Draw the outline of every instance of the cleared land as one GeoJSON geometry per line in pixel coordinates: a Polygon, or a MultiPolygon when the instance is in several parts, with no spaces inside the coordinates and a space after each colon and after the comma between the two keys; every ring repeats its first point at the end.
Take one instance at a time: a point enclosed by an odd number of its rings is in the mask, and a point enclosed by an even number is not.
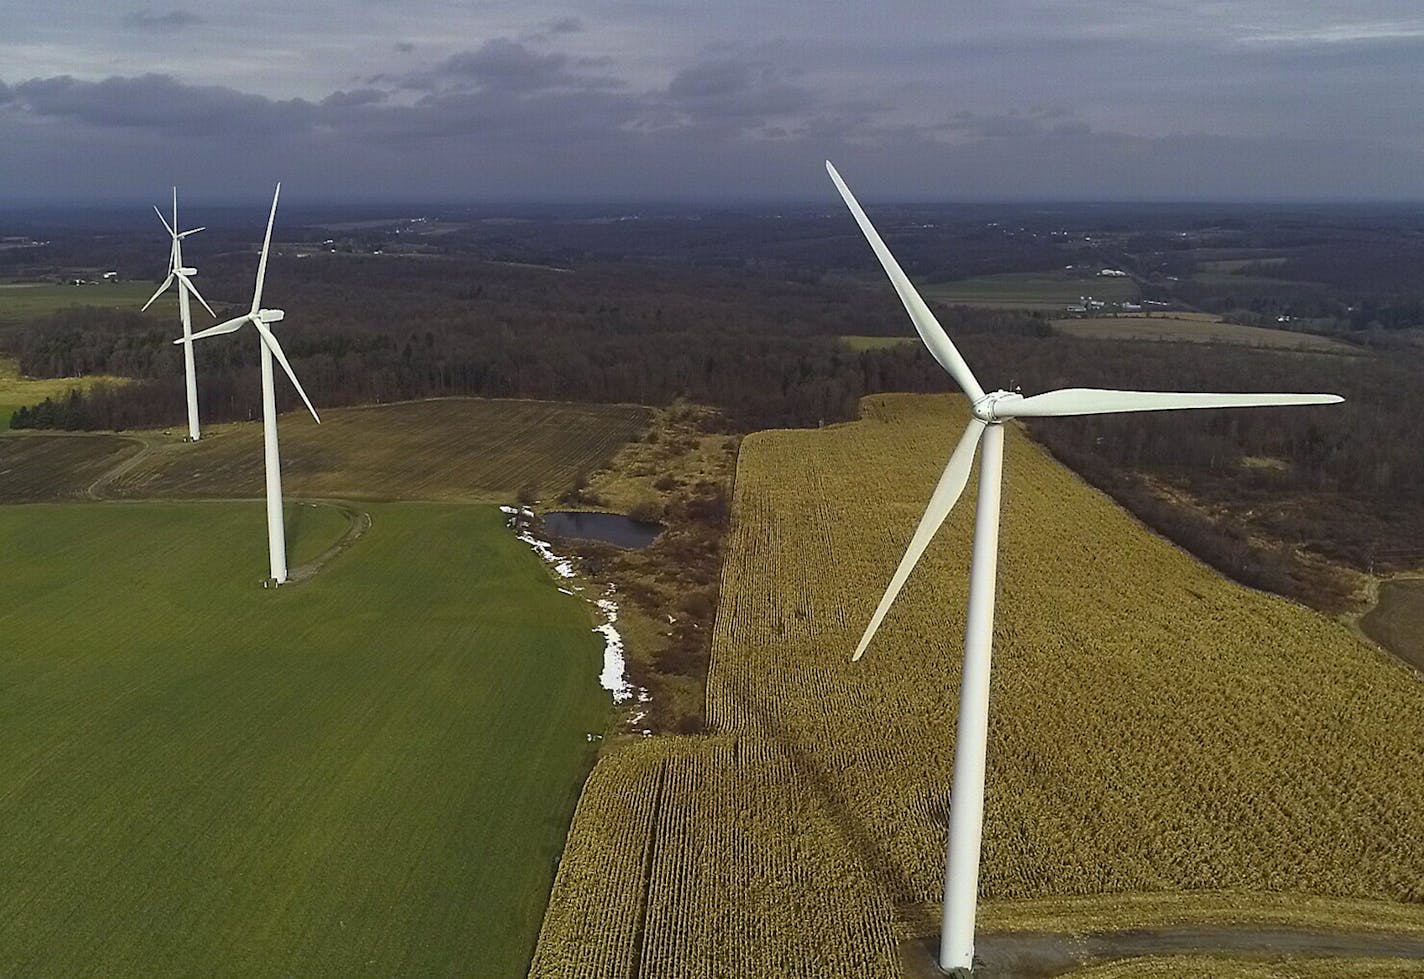
{"type": "MultiPolygon", "coordinates": [[[[582,604],[561,594],[537,559],[508,533],[494,508],[412,504],[375,506],[372,529],[310,581],[274,592],[257,587],[266,565],[262,510],[254,504],[140,504],[0,507],[0,768],[0,974],[20,976],[518,976],[524,973],[588,750],[587,733],[603,730],[608,701],[595,682],[601,647],[582,604]]],[[[289,510],[294,564],[308,560],[346,529],[339,511],[306,505],[289,510]]]]}
{"type": "Polygon", "coordinates": [[[1396,579],[1381,583],[1377,604],[1360,621],[1360,626],[1367,635],[1424,672],[1424,579],[1396,579]]]}
{"type": "Polygon", "coordinates": [[[92,484],[112,468],[142,449],[142,443],[130,438],[109,434],[44,434],[0,438],[0,503],[17,503],[85,499],[92,484]]]}
{"type": "Polygon", "coordinates": [[[1233,345],[1356,355],[1363,352],[1358,348],[1337,340],[1311,334],[1223,323],[1209,318],[1168,316],[1162,315],[1153,317],[1130,316],[1056,319],[1052,323],[1054,329],[1067,335],[1095,339],[1148,340],[1184,342],[1220,343],[1233,345]]]}
{"type": "Polygon", "coordinates": [[[864,336],[848,335],[840,338],[845,345],[855,351],[890,348],[910,343],[918,342],[917,337],[893,336],[864,336]]]}
{"type": "MultiPolygon", "coordinates": [[[[585,785],[536,953],[533,976],[900,976],[898,943],[936,929],[974,495],[971,487],[887,620],[867,661],[852,667],[848,656],[903,549],[964,417],[961,399],[887,396],[865,399],[863,421],[816,431],[764,432],[746,438],[739,457],[732,538],[715,629],[708,695],[709,737],[644,740],[603,757],[585,785]]],[[[1332,621],[1283,599],[1237,587],[1156,536],[1011,429],[1006,472],[982,891],[985,927],[1025,927],[1024,900],[1080,898],[1059,908],[1069,931],[1093,916],[1093,896],[1101,898],[1115,928],[1179,912],[1183,891],[1226,921],[1270,920],[1285,900],[1302,924],[1333,921],[1330,903],[1310,898],[1254,898],[1259,893],[1373,900],[1400,931],[1424,931],[1424,784],[1420,780],[1424,680],[1332,621]]]]}
{"type": "Polygon", "coordinates": [[[125,379],[105,376],[94,376],[79,378],[57,378],[35,379],[21,377],[16,360],[0,357],[0,432],[8,431],[12,414],[19,408],[37,404],[48,398],[62,396],[75,389],[86,390],[98,383],[123,383],[125,379]]]}
{"type": "MultiPolygon", "coordinates": [[[[624,405],[586,405],[551,402],[454,398],[325,411],[320,427],[305,412],[282,414],[280,425],[283,486],[288,495],[374,500],[411,499],[458,502],[505,502],[525,487],[547,498],[569,489],[578,473],[596,470],[645,428],[650,414],[644,407],[624,405]]],[[[263,494],[262,430],[257,422],[211,426],[196,445],[149,436],[155,444],[146,455],[106,487],[111,496],[133,498],[172,498],[253,497],[263,494]]]]}
{"type": "Polygon", "coordinates": [[[1081,297],[1088,296],[1107,302],[1117,302],[1136,299],[1140,294],[1136,283],[1129,277],[1102,277],[1078,278],[1059,273],[1008,273],[934,284],[920,287],[925,298],[945,303],[998,308],[1043,309],[1061,309],[1066,305],[1078,303],[1081,297]]]}
{"type": "MultiPolygon", "coordinates": [[[[63,309],[85,306],[109,309],[124,309],[137,311],[152,295],[160,282],[149,283],[132,282],[100,283],[79,286],[54,284],[0,283],[0,322],[27,320],[63,309]]],[[[175,319],[178,307],[176,294],[171,291],[152,305],[148,312],[175,319]]],[[[207,313],[199,307],[198,315],[206,319],[207,313]]]]}

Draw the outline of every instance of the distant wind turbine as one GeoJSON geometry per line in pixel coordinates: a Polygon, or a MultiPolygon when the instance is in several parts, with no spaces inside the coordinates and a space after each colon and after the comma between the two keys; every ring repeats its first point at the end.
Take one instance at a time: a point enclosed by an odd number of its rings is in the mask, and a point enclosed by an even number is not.
{"type": "Polygon", "coordinates": [[[1026,397],[1003,389],[986,394],[951,341],[890,252],[829,160],[826,169],[891,281],[923,342],[970,400],[973,415],[944,470],[909,545],[851,660],[860,660],[909,575],[966,486],[977,446],[983,441],[970,580],[951,799],[939,968],[950,975],[968,975],[973,966],[973,934],[977,897],[982,823],[1003,446],[1003,422],[1008,419],[1200,408],[1248,407],[1339,403],[1344,399],[1332,394],[1168,393],[1072,388],[1026,397]]]}
{"type": "MultiPolygon", "coordinates": [[[[288,576],[285,545],[274,380],[273,357],[279,362],[316,421],[320,424],[320,419],[296,376],[269,325],[284,320],[283,310],[260,308],[272,230],[280,192],[280,181],[276,187],[259,261],[252,303],[249,313],[218,324],[191,336],[195,340],[236,331],[250,322],[260,337],[261,373],[263,397],[266,494],[271,579],[278,584],[284,583],[288,576]]],[[[186,342],[179,338],[174,344],[186,342]]]]}
{"type": "Polygon", "coordinates": [[[180,342],[184,347],[187,402],[190,441],[197,441],[200,437],[198,406],[192,339],[189,293],[196,297],[215,319],[216,315],[191,281],[191,276],[196,275],[197,268],[183,266],[181,240],[205,229],[201,227],[178,233],[176,190],[174,186],[173,190],[171,226],[155,205],[154,210],[171,236],[170,261],[169,271],[163,283],[140,311],[144,311],[176,281],[178,287],[179,307],[184,336],[180,342]]]}

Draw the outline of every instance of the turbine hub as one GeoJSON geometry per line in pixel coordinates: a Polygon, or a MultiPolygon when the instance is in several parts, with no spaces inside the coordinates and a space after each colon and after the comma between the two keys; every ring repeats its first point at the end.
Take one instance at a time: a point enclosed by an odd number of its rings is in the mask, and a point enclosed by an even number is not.
{"type": "Polygon", "coordinates": [[[972,412],[975,417],[988,424],[996,424],[1001,422],[994,410],[997,403],[1007,400],[1022,399],[1021,394],[1000,389],[989,393],[972,405],[972,412]]]}

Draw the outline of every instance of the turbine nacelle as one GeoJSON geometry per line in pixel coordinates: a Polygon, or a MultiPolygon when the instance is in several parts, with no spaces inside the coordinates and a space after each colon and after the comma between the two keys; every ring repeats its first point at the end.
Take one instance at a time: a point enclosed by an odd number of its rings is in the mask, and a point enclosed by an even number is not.
{"type": "Polygon", "coordinates": [[[182,267],[175,270],[177,274],[185,276],[192,276],[198,274],[198,270],[194,267],[186,266],[188,267],[182,267]]]}
{"type": "Polygon", "coordinates": [[[1012,392],[1001,389],[987,394],[982,398],[972,403],[971,410],[975,418],[987,424],[997,424],[1002,422],[1004,417],[1013,417],[1010,415],[1001,415],[996,412],[996,407],[1005,401],[1014,400],[1022,400],[1022,395],[1016,392],[1012,392]]]}
{"type": "Polygon", "coordinates": [[[263,323],[268,324],[279,322],[283,320],[285,316],[285,312],[280,309],[259,309],[255,315],[257,319],[263,323]]]}

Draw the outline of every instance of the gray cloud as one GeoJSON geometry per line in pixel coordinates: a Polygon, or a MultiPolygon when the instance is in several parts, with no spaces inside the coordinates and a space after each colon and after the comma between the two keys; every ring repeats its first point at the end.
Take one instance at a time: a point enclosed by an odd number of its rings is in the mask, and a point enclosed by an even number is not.
{"type": "Polygon", "coordinates": [[[544,25],[544,30],[550,34],[562,34],[581,33],[586,29],[582,20],[575,16],[564,16],[552,20],[544,25]]]}
{"type": "Polygon", "coordinates": [[[314,106],[303,100],[276,101],[218,86],[189,86],[165,75],[152,74],[135,77],[111,77],[98,82],[82,81],[66,75],[25,81],[14,86],[15,99],[26,111],[38,117],[69,118],[98,128],[125,127],[211,135],[267,129],[280,125],[303,125],[310,117],[314,106]]]}
{"type": "Polygon", "coordinates": [[[144,8],[125,15],[123,22],[126,27],[146,30],[173,31],[203,23],[203,18],[191,12],[177,9],[163,12],[158,12],[148,8],[144,8]]]}
{"type": "Polygon", "coordinates": [[[449,80],[468,80],[484,88],[511,91],[534,91],[575,83],[578,79],[567,70],[568,56],[558,52],[538,53],[521,43],[504,38],[497,38],[487,41],[475,50],[460,52],[447,58],[435,68],[434,75],[449,80]]]}
{"type": "MultiPolygon", "coordinates": [[[[850,5],[825,5],[812,20],[782,4],[704,5],[687,2],[602,4],[568,17],[560,7],[425,0],[334,5],[330,0],[251,0],[242,8],[202,7],[204,23],[177,49],[165,38],[89,30],[97,0],[53,0],[8,12],[0,59],[11,76],[0,84],[0,166],[11,194],[61,186],[63,174],[85,188],[121,178],[147,185],[155,158],[200,162],[218,189],[233,183],[263,151],[289,174],[314,173],[325,193],[478,196],[759,196],[815,197],[825,156],[869,176],[865,194],[884,197],[1116,197],[1120,198],[1424,196],[1424,90],[1417,82],[1424,28],[1414,0],[1355,0],[1350,4],[1303,5],[1291,0],[1168,0],[1126,6],[1101,0],[1012,0],[980,9],[885,0],[872,18],[850,5]],[[255,21],[282,17],[282,44],[257,45],[255,21]]],[[[124,19],[173,29],[194,23],[190,15],[157,7],[124,19]]]]}

